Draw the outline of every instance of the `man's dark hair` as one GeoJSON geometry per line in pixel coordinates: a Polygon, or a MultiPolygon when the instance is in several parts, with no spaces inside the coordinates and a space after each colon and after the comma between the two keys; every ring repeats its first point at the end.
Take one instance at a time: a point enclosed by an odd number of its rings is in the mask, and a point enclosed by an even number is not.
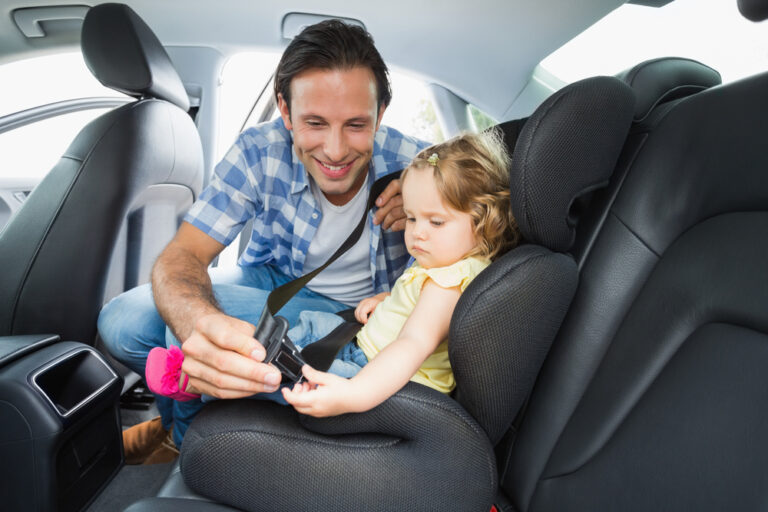
{"type": "Polygon", "coordinates": [[[284,52],[277,67],[274,84],[275,99],[280,93],[290,109],[290,83],[295,76],[309,69],[346,70],[358,67],[368,67],[372,72],[376,81],[377,93],[377,107],[388,106],[391,100],[391,92],[387,67],[375,46],[372,36],[361,27],[345,23],[336,19],[330,19],[308,26],[292,40],[284,52]]]}

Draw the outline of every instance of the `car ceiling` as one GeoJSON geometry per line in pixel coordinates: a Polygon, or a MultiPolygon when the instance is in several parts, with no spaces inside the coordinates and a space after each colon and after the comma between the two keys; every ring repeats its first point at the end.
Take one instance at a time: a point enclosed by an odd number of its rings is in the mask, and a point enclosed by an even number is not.
{"type": "MultiPolygon", "coordinates": [[[[350,2],[346,0],[300,1],[206,0],[125,0],[152,27],[165,46],[210,46],[225,56],[244,50],[281,50],[287,43],[281,32],[282,22],[287,13],[305,13],[357,19],[371,32],[382,55],[389,64],[426,80],[446,87],[465,100],[479,106],[497,119],[505,119],[515,100],[528,83],[535,67],[547,55],[623,3],[623,0],[444,0],[390,0],[386,2],[350,2]]],[[[13,15],[13,10],[32,7],[76,5],[72,2],[52,0],[0,0],[0,63],[50,52],[75,49],[79,41],[78,22],[74,20],[45,24],[48,38],[26,38],[17,27],[13,15]]]]}

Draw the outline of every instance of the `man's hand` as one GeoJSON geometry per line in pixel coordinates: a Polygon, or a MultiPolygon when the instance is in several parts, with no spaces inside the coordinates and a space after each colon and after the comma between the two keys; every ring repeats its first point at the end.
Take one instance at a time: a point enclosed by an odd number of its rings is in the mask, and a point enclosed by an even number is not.
{"type": "Polygon", "coordinates": [[[398,179],[391,181],[377,199],[375,203],[378,208],[374,216],[374,224],[381,224],[383,229],[390,229],[394,231],[401,231],[405,229],[406,214],[403,210],[403,202],[401,194],[401,181],[398,179]]]}
{"type": "Polygon", "coordinates": [[[249,396],[256,393],[277,391],[282,377],[277,369],[262,362],[266,354],[263,346],[253,337],[255,326],[247,322],[219,313],[212,313],[199,318],[191,335],[181,345],[185,356],[182,369],[189,377],[189,385],[199,392],[219,398],[239,398],[249,396]]]}
{"type": "Polygon", "coordinates": [[[366,298],[360,301],[354,312],[356,320],[362,324],[366,324],[370,315],[374,310],[378,304],[382,302],[389,294],[388,292],[383,292],[374,296],[366,298]]]}
{"type": "Polygon", "coordinates": [[[349,412],[360,412],[361,410],[357,403],[359,394],[350,380],[329,373],[318,371],[305,364],[301,370],[308,382],[294,384],[293,389],[283,388],[282,393],[285,400],[301,413],[316,417],[324,417],[337,415],[349,412]]]}

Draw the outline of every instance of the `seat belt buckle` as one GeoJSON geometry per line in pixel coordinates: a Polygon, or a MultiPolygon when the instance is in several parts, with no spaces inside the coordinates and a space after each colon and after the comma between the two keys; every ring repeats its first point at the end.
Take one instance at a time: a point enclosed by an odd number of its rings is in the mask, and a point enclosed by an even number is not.
{"type": "Polygon", "coordinates": [[[283,376],[283,383],[299,383],[303,381],[302,366],[307,364],[301,356],[298,349],[287,336],[283,336],[279,344],[279,348],[271,362],[276,367],[280,370],[283,376]]]}
{"type": "Polygon", "coordinates": [[[287,320],[281,316],[274,316],[265,308],[257,325],[254,337],[265,347],[266,355],[263,363],[272,364],[283,374],[283,383],[300,383],[303,379],[301,368],[306,362],[301,355],[299,350],[286,334],[289,327],[287,320]]]}

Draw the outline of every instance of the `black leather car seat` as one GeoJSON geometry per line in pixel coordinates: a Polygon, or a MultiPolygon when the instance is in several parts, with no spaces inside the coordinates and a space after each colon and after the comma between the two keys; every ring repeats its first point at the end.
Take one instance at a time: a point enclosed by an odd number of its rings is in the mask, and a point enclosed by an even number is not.
{"type": "MultiPolygon", "coordinates": [[[[413,382],[372,411],[319,420],[298,415],[292,408],[255,400],[219,401],[207,405],[189,428],[182,448],[181,465],[183,480],[196,492],[244,510],[301,510],[309,504],[316,510],[374,509],[379,510],[488,510],[498,490],[494,448],[519,412],[575,289],[577,275],[575,262],[565,253],[573,242],[577,219],[571,209],[574,199],[608,182],[632,119],[633,96],[629,88],[615,78],[599,77],[570,85],[549,98],[525,124],[520,134],[513,158],[512,190],[514,210],[527,243],[503,256],[482,273],[463,294],[452,319],[450,353],[458,385],[453,399],[413,382]]],[[[138,502],[131,510],[151,509],[159,498],[138,502]]]]}
{"type": "Polygon", "coordinates": [[[582,216],[571,253],[581,269],[601,228],[633,162],[636,155],[647,139],[648,134],[662,117],[682,99],[722,83],[719,72],[700,62],[690,59],[678,57],[664,57],[644,61],[616,75],[620,79],[632,88],[636,99],[632,125],[616,169],[612,174],[609,186],[598,190],[590,199],[590,207],[582,216]]]}
{"type": "MultiPolygon", "coordinates": [[[[178,223],[179,211],[190,204],[202,187],[203,167],[201,144],[194,122],[187,113],[189,101],[181,81],[163,47],[148,27],[129,7],[117,4],[101,4],[90,9],[82,25],[82,51],[88,67],[104,85],[136,97],[136,101],[106,113],[90,123],[79,133],[60,160],[36,188],[0,235],[0,335],[52,333],[67,339],[93,344],[96,333],[96,320],[103,301],[108,264],[120,232],[126,233],[126,241],[119,249],[133,259],[146,258],[147,244],[162,245],[155,238],[158,224],[166,225],[165,243],[172,237],[178,223]]],[[[136,265],[123,263],[128,287],[136,265]]]]}
{"type": "Polygon", "coordinates": [[[625,174],[583,262],[578,291],[541,373],[510,455],[502,457],[502,488],[516,511],[673,510],[757,510],[766,507],[765,476],[768,472],[768,414],[762,405],[768,397],[765,368],[768,363],[768,187],[768,157],[764,142],[768,133],[768,74],[762,74],[659,105],[636,128],[637,141],[626,147],[622,158],[625,174]]]}

